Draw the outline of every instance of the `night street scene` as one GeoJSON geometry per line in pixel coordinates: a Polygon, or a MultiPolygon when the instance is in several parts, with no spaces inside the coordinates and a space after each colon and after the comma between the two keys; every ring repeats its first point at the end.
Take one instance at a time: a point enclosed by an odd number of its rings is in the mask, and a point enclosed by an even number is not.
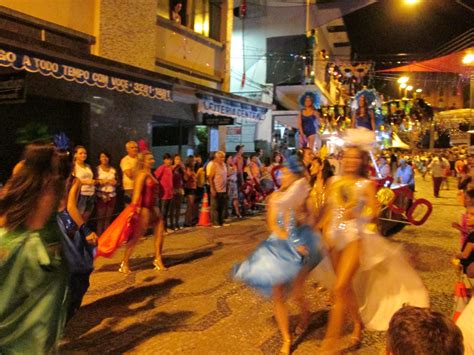
{"type": "Polygon", "coordinates": [[[0,0],[0,355],[73,354],[261,354],[474,355],[474,303],[471,299],[474,277],[474,0],[0,0]]]}

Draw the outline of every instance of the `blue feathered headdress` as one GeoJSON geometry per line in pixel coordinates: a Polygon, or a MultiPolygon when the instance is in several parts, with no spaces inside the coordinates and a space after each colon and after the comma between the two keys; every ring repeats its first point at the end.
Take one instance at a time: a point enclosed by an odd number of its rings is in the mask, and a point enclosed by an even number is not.
{"type": "Polygon", "coordinates": [[[364,89],[357,92],[353,100],[351,107],[353,111],[357,110],[359,107],[359,100],[361,96],[365,96],[365,101],[369,109],[373,109],[381,107],[381,100],[376,90],[374,89],[364,89]]]}
{"type": "Polygon", "coordinates": [[[55,134],[53,138],[54,144],[58,149],[63,150],[68,150],[70,146],[70,140],[64,132],[60,132],[56,134],[55,134]]]}
{"type": "Polygon", "coordinates": [[[314,92],[308,91],[302,95],[300,96],[299,101],[301,107],[304,107],[305,103],[305,99],[308,97],[312,100],[314,108],[317,109],[319,109],[321,104],[320,95],[318,92],[314,92]]]}

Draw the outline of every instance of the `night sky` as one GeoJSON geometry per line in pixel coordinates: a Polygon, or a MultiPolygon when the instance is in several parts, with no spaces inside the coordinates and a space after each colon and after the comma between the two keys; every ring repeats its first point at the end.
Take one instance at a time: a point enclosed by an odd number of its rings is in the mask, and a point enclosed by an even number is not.
{"type": "MultiPolygon", "coordinates": [[[[474,27],[474,13],[459,4],[454,0],[421,0],[417,5],[408,5],[402,0],[380,0],[379,2],[357,11],[344,17],[352,48],[358,59],[380,61],[395,57],[395,54],[405,53],[410,54],[408,58],[421,59],[429,58],[431,53],[446,43],[468,30],[474,27]]],[[[474,6],[474,0],[463,0],[464,2],[474,6]]]]}

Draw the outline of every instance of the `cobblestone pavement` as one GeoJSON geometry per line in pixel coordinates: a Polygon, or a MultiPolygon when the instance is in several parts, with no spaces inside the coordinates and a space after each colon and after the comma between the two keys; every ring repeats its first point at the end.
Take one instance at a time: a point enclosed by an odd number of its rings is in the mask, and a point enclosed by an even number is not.
{"type": "MultiPolygon", "coordinates": [[[[153,244],[151,237],[138,244],[131,266],[134,272],[127,276],[117,273],[122,252],[111,259],[99,259],[91,279],[91,287],[85,298],[83,306],[68,326],[61,353],[117,353],[128,352],[144,354],[276,354],[280,345],[280,339],[273,316],[272,304],[245,287],[230,280],[229,271],[234,263],[245,258],[267,234],[263,215],[232,223],[230,227],[220,229],[198,228],[171,234],[165,239],[164,259],[170,270],[160,272],[152,270],[153,244]]],[[[431,181],[421,181],[417,182],[417,197],[426,197],[434,203],[433,214],[426,224],[420,227],[409,226],[392,238],[393,242],[404,246],[411,261],[418,271],[429,289],[433,309],[449,314],[452,310],[452,293],[456,277],[450,261],[459,244],[458,234],[450,227],[451,222],[458,219],[461,211],[455,191],[442,191],[442,197],[436,200],[431,197],[431,181]]],[[[316,289],[314,280],[310,279],[307,285],[307,294],[310,301],[312,314],[311,325],[305,335],[295,343],[294,354],[316,353],[324,333],[328,310],[328,293],[316,289]]],[[[384,332],[366,332],[362,347],[357,354],[379,354],[383,348],[384,332]]],[[[292,304],[292,314],[298,313],[292,304]]],[[[297,320],[292,316],[292,325],[297,320]]]]}

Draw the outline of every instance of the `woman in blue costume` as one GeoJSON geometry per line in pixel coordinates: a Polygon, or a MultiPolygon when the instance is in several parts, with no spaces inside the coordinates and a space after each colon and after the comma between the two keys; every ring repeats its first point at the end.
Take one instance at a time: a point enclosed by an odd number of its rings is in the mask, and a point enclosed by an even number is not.
{"type": "Polygon", "coordinates": [[[66,192],[59,206],[57,216],[57,223],[62,234],[61,243],[64,255],[67,261],[69,273],[69,302],[67,320],[70,320],[80,307],[83,298],[89,287],[89,283],[90,275],[93,270],[94,250],[97,243],[97,235],[89,229],[82,217],[77,206],[78,197],[81,189],[81,184],[80,180],[72,176],[72,167],[68,151],[64,149],[58,149],[57,153],[59,162],[59,172],[66,181],[66,192]]]}
{"type": "Polygon", "coordinates": [[[56,209],[64,190],[64,180],[57,174],[55,148],[51,145],[41,145],[37,144],[28,146],[25,151],[25,158],[21,165],[0,192],[0,354],[42,354],[54,352],[64,327],[66,314],[67,268],[62,257],[56,224],[48,225],[48,221],[56,209]]]}
{"type": "Polygon", "coordinates": [[[306,146],[312,150],[320,148],[320,140],[317,132],[320,127],[320,118],[319,113],[316,109],[316,106],[318,106],[318,97],[315,93],[307,92],[300,98],[300,103],[303,107],[299,114],[298,120],[298,124],[300,139],[306,142],[306,146]],[[315,142],[317,146],[315,148],[315,142]]]}
{"type": "Polygon", "coordinates": [[[303,295],[303,285],[310,271],[322,260],[319,251],[319,238],[307,223],[311,223],[306,205],[310,187],[305,176],[305,170],[301,162],[297,160],[296,156],[292,156],[289,160],[287,166],[282,169],[282,185],[280,190],[271,195],[268,207],[267,222],[272,235],[260,245],[248,259],[234,268],[233,275],[235,279],[243,282],[256,289],[266,296],[272,296],[275,304],[275,316],[284,341],[280,353],[289,354],[291,347],[291,340],[288,311],[286,300],[289,289],[300,306],[301,318],[295,333],[303,333],[308,324],[309,316],[308,306],[303,295]]]}
{"type": "Polygon", "coordinates": [[[370,107],[375,99],[375,94],[368,90],[363,90],[356,94],[352,115],[352,128],[361,127],[374,131],[376,130],[375,114],[373,109],[370,107]]]}

